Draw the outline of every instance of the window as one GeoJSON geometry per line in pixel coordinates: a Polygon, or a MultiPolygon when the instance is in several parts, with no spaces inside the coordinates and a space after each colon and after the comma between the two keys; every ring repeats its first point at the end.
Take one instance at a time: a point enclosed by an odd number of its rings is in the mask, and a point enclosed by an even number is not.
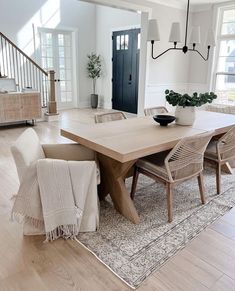
{"type": "Polygon", "coordinates": [[[116,50],[128,50],[129,44],[129,36],[128,34],[124,35],[124,34],[122,35],[118,35],[116,38],[116,50]]]}
{"type": "Polygon", "coordinates": [[[41,53],[42,65],[45,70],[55,70],[56,74],[55,78],[56,80],[55,86],[58,105],[62,108],[67,106],[70,107],[73,100],[73,88],[72,83],[73,79],[72,66],[73,62],[72,45],[72,36],[71,32],[67,31],[47,29],[40,29],[41,53]]]}
{"type": "Polygon", "coordinates": [[[217,102],[227,104],[235,105],[235,7],[221,10],[220,20],[219,27],[219,33],[217,46],[216,71],[215,86],[215,90],[218,96],[217,102]]]}

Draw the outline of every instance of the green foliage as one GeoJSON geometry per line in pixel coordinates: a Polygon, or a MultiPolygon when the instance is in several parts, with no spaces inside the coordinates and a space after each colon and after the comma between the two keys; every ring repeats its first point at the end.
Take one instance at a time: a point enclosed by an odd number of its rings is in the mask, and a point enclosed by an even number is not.
{"type": "Polygon", "coordinates": [[[87,69],[89,78],[96,79],[100,77],[101,75],[101,62],[99,54],[98,56],[94,53],[92,53],[86,57],[88,57],[87,69]]]}
{"type": "Polygon", "coordinates": [[[199,94],[196,92],[191,96],[187,94],[181,94],[177,93],[172,90],[167,90],[165,91],[166,97],[166,99],[168,103],[174,106],[179,106],[186,107],[191,106],[195,107],[199,107],[207,103],[212,103],[213,100],[217,98],[217,95],[212,92],[201,93],[199,94]]]}
{"type": "Polygon", "coordinates": [[[93,94],[95,94],[96,84],[96,80],[101,77],[101,60],[100,55],[96,55],[95,53],[90,53],[92,54],[87,55],[88,59],[87,67],[88,77],[92,79],[93,81],[93,94]]]}

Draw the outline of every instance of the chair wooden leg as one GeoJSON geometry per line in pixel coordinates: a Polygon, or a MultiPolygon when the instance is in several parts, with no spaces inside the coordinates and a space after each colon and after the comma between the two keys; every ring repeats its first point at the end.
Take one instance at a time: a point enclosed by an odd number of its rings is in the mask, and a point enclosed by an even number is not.
{"type": "Polygon", "coordinates": [[[217,194],[220,194],[221,192],[221,167],[220,163],[217,164],[216,173],[216,182],[217,190],[217,194]]]}
{"type": "Polygon", "coordinates": [[[223,173],[231,174],[232,176],[233,172],[233,171],[231,167],[229,162],[227,162],[221,166],[221,171],[225,172],[223,173]]]}
{"type": "Polygon", "coordinates": [[[201,200],[202,204],[205,204],[205,197],[204,195],[205,191],[204,182],[203,175],[201,172],[198,177],[197,176],[199,188],[201,200]]]}
{"type": "Polygon", "coordinates": [[[173,199],[172,195],[173,197],[172,184],[170,183],[166,183],[167,200],[168,216],[168,221],[169,223],[172,222],[173,218],[173,204],[172,197],[173,199]]]}
{"type": "Polygon", "coordinates": [[[131,199],[134,199],[134,196],[136,191],[137,183],[139,175],[139,172],[137,167],[135,167],[133,177],[131,191],[131,195],[130,193],[131,199]]]}

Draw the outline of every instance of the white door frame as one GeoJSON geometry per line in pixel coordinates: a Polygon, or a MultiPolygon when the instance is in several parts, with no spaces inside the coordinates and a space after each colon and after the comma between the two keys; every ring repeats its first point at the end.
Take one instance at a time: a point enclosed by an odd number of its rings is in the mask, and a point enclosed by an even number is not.
{"type": "MultiPolygon", "coordinates": [[[[40,32],[51,32],[55,31],[60,32],[67,32],[71,33],[71,39],[72,43],[71,48],[72,46],[72,51],[71,53],[73,62],[72,69],[72,102],[64,106],[59,106],[58,110],[69,109],[76,108],[78,103],[78,90],[79,85],[77,81],[77,69],[76,71],[77,66],[73,64],[77,64],[77,60],[76,43],[76,39],[78,39],[78,30],[77,28],[67,27],[61,27],[53,29],[52,28],[42,27],[37,27],[38,35],[39,37],[40,36],[40,32]]],[[[41,52],[40,39],[39,42],[39,54],[38,58],[41,64],[41,52]]],[[[61,104],[62,103],[58,104],[61,105],[61,104]]]]}

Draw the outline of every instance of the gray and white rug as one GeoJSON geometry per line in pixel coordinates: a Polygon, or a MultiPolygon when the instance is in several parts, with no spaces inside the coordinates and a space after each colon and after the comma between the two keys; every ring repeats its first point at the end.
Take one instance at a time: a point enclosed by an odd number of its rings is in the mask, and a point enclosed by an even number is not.
{"type": "MultiPolygon", "coordinates": [[[[132,224],[122,216],[113,208],[111,200],[108,198],[101,203],[100,214],[100,229],[95,233],[85,233],[79,235],[78,240],[102,262],[131,287],[136,288],[153,272],[160,268],[163,264],[179,250],[186,246],[188,242],[214,221],[235,206],[235,175],[223,175],[222,180],[222,185],[223,193],[220,195],[216,195],[215,180],[215,173],[211,168],[204,171],[206,191],[206,205],[201,205],[198,186],[196,178],[175,187],[174,194],[174,202],[173,223],[167,223],[167,212],[165,188],[160,184],[154,182],[148,178],[140,175],[134,202],[140,216],[141,222],[139,225],[132,224]]],[[[130,187],[131,181],[128,181],[130,187]]]]}

